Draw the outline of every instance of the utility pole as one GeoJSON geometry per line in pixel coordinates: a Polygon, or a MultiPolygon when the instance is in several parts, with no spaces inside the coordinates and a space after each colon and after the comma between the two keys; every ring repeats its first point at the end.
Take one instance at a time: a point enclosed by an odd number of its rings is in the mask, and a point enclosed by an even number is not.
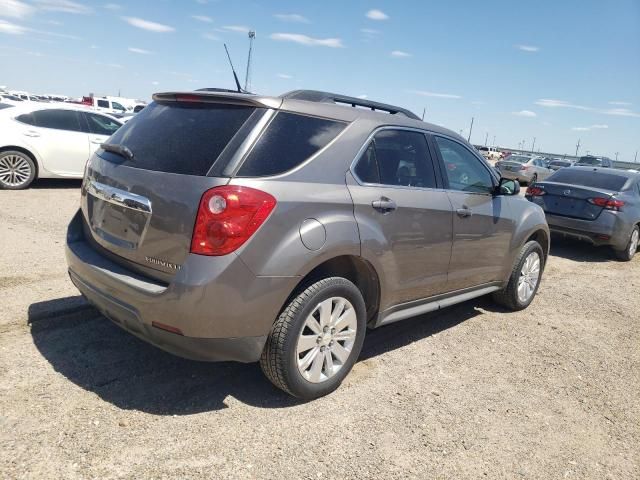
{"type": "Polygon", "coordinates": [[[524,152],[525,148],[526,142],[523,138],[522,145],[522,149],[524,152]]]}
{"type": "Polygon", "coordinates": [[[249,42],[250,42],[246,68],[245,81],[244,90],[247,91],[250,86],[250,70],[252,58],[252,49],[254,38],[255,40],[256,32],[252,30],[248,32],[249,42]]]}
{"type": "Polygon", "coordinates": [[[580,147],[580,139],[578,139],[578,141],[576,145],[576,149],[575,154],[576,158],[578,156],[578,152],[580,147]]]}
{"type": "Polygon", "coordinates": [[[468,137],[468,142],[470,142],[470,140],[472,132],[474,120],[474,117],[472,117],[471,121],[469,134],[468,137]]]}
{"type": "Polygon", "coordinates": [[[485,141],[484,146],[487,146],[488,138],[489,133],[487,132],[485,137],[485,141]]]}
{"type": "Polygon", "coordinates": [[[492,147],[493,145],[495,148],[496,144],[496,137],[494,134],[493,139],[492,147]]]}
{"type": "Polygon", "coordinates": [[[535,148],[536,137],[534,137],[532,142],[532,146],[531,151],[534,152],[535,148]]]}
{"type": "Polygon", "coordinates": [[[637,159],[638,151],[636,151],[635,154],[634,159],[634,163],[637,163],[637,159]]]}
{"type": "Polygon", "coordinates": [[[617,163],[618,159],[619,152],[615,152],[615,160],[617,163]]]}

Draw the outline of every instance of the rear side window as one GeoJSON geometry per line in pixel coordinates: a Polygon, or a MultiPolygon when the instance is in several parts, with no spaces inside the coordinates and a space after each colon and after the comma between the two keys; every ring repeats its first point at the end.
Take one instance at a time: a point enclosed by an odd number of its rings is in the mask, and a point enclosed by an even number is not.
{"type": "Polygon", "coordinates": [[[87,119],[89,127],[89,131],[93,134],[101,135],[110,136],[114,133],[119,129],[121,125],[117,122],[105,116],[86,112],[85,115],[87,119]]]}
{"type": "Polygon", "coordinates": [[[24,113],[26,114],[22,114],[17,117],[16,116],[16,120],[22,123],[35,126],[35,121],[32,114],[30,113],[24,113]]]}
{"type": "Polygon", "coordinates": [[[205,176],[222,151],[254,111],[254,107],[201,103],[180,103],[170,104],[152,103],[119,129],[110,139],[110,143],[126,146],[133,152],[134,158],[130,161],[108,152],[100,152],[101,157],[112,162],[142,169],[180,174],[205,176]]]}
{"type": "Polygon", "coordinates": [[[589,170],[580,170],[573,168],[565,168],[558,171],[549,177],[547,181],[588,187],[593,188],[598,188],[613,191],[620,191],[628,180],[627,177],[603,172],[596,172],[589,170]]]}
{"type": "Polygon", "coordinates": [[[36,126],[46,128],[79,132],[83,131],[80,121],[79,113],[72,110],[66,110],[48,109],[46,110],[40,110],[32,113],[36,126]]]}
{"type": "Polygon", "coordinates": [[[240,168],[237,175],[245,177],[277,175],[288,171],[298,166],[327,145],[346,127],[346,123],[284,112],[279,112],[262,135],[240,168]]]}
{"type": "Polygon", "coordinates": [[[108,101],[104,100],[97,100],[97,103],[98,107],[105,108],[109,108],[109,104],[108,101]]]}

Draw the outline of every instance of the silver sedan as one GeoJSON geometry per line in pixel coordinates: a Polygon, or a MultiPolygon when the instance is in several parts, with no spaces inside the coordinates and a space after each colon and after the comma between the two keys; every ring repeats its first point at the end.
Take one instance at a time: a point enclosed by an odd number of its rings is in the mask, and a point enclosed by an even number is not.
{"type": "Polygon", "coordinates": [[[497,162],[496,167],[500,172],[502,177],[529,184],[544,180],[555,172],[548,167],[543,158],[538,156],[534,157],[522,155],[511,155],[504,160],[497,162]]]}

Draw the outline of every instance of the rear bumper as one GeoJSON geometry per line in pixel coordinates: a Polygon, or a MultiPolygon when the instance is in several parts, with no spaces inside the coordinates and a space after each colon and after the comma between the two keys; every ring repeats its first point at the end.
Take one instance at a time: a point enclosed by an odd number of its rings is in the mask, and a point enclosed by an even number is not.
{"type": "Polygon", "coordinates": [[[532,178],[532,174],[529,174],[522,171],[512,171],[504,169],[500,169],[501,175],[502,177],[507,179],[516,180],[520,182],[530,182],[532,178]]]}
{"type": "Polygon", "coordinates": [[[70,278],[86,299],[108,318],[126,330],[142,339],[178,356],[196,360],[253,362],[259,360],[263,347],[272,325],[298,278],[294,277],[256,277],[234,253],[220,258],[189,255],[170,283],[163,284],[128,270],[101,255],[83,238],[81,215],[76,215],[69,226],[66,248],[66,256],[70,278]],[[158,322],[179,329],[182,335],[165,331],[153,326],[151,322],[158,322]]]}
{"type": "Polygon", "coordinates": [[[546,217],[551,233],[558,234],[589,242],[597,246],[612,246],[618,249],[624,249],[628,242],[628,234],[623,224],[614,212],[603,211],[597,219],[593,221],[576,219],[549,214],[547,212],[546,217]]]}

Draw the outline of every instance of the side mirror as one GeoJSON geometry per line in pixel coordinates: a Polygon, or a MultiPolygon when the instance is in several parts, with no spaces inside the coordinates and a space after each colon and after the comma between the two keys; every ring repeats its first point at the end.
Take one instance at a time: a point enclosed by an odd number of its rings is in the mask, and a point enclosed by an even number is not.
{"type": "Polygon", "coordinates": [[[505,178],[501,178],[498,187],[496,188],[497,192],[496,191],[497,195],[507,195],[511,196],[518,195],[521,189],[519,182],[515,180],[505,178]]]}

